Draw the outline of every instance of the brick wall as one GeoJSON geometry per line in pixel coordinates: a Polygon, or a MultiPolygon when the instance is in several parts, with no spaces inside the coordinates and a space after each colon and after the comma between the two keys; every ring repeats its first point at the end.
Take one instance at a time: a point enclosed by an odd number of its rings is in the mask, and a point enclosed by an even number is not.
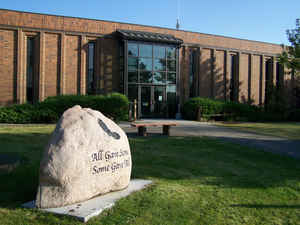
{"type": "Polygon", "coordinates": [[[59,85],[59,67],[60,55],[59,50],[60,38],[58,34],[46,34],[45,37],[45,48],[47,52],[45,55],[45,98],[59,94],[58,83],[59,85]]]}
{"type": "Polygon", "coordinates": [[[189,96],[189,49],[194,49],[198,52],[197,57],[196,85],[197,89],[195,93],[202,97],[210,97],[218,99],[229,99],[230,54],[240,54],[238,75],[240,84],[239,101],[248,101],[249,95],[256,105],[264,102],[265,77],[264,56],[271,57],[281,52],[281,45],[252,41],[185,31],[138,25],[104,21],[18,12],[0,9],[0,105],[10,104],[13,102],[24,103],[26,98],[26,35],[39,35],[39,47],[40,53],[38,61],[39,87],[39,99],[42,100],[49,96],[60,94],[85,94],[87,57],[87,51],[86,46],[89,40],[95,41],[97,51],[96,55],[95,70],[97,93],[106,93],[119,90],[120,84],[118,41],[114,36],[114,32],[118,29],[124,29],[154,32],[174,35],[175,37],[183,39],[184,45],[180,50],[179,62],[180,66],[180,80],[177,86],[180,93],[180,100],[182,104],[189,96]]]}
{"type": "Polygon", "coordinates": [[[16,74],[16,67],[17,53],[16,55],[17,42],[16,31],[10,30],[0,30],[0,86],[0,105],[6,105],[11,104],[15,102],[16,94],[15,88],[16,80],[18,74],[16,74]]]}

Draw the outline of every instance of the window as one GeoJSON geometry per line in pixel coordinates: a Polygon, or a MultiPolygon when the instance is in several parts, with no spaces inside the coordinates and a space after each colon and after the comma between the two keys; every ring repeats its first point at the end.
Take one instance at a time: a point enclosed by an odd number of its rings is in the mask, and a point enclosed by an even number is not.
{"type": "Polygon", "coordinates": [[[88,53],[87,62],[88,66],[87,75],[87,94],[95,94],[95,88],[96,90],[95,83],[95,42],[89,42],[88,45],[88,53]]]}
{"type": "Polygon", "coordinates": [[[230,96],[230,101],[237,101],[238,99],[238,95],[237,84],[237,59],[238,61],[237,55],[231,55],[231,60],[230,77],[230,86],[229,90],[230,96]]]}
{"type": "Polygon", "coordinates": [[[284,66],[278,62],[276,64],[276,87],[278,88],[282,88],[283,86],[284,70],[284,66]]]}
{"type": "Polygon", "coordinates": [[[35,79],[36,81],[34,64],[35,60],[35,38],[33,37],[28,37],[27,40],[27,66],[26,71],[27,69],[26,78],[26,98],[27,102],[32,103],[34,103],[36,97],[37,97],[35,93],[36,90],[35,86],[35,79]]]}
{"type": "Polygon", "coordinates": [[[132,42],[128,42],[128,83],[155,84],[176,84],[176,47],[171,46],[167,45],[149,44],[140,43],[132,42]]]}
{"type": "Polygon", "coordinates": [[[273,67],[272,69],[273,64],[272,59],[267,59],[265,63],[265,105],[268,105],[272,97],[273,91],[273,76],[272,71],[273,73],[273,67]]]}
{"type": "Polygon", "coordinates": [[[189,81],[190,93],[190,97],[194,97],[196,95],[195,90],[195,83],[196,67],[196,51],[193,49],[190,50],[189,59],[189,81]]]}

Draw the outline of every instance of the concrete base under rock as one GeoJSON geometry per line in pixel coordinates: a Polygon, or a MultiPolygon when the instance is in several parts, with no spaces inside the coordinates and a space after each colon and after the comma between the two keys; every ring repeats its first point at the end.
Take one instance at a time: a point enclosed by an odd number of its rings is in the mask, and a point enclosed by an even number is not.
{"type": "MultiPolygon", "coordinates": [[[[135,179],[130,181],[128,188],[120,191],[113,192],[100,196],[91,199],[83,202],[62,207],[56,208],[40,209],[43,211],[49,212],[57,214],[73,216],[83,222],[87,222],[91,218],[100,214],[104,210],[113,207],[116,201],[131,194],[133,192],[143,189],[148,185],[152,183],[152,181],[148,180],[135,179]]],[[[31,201],[21,205],[26,208],[35,208],[35,201],[31,201]]]]}

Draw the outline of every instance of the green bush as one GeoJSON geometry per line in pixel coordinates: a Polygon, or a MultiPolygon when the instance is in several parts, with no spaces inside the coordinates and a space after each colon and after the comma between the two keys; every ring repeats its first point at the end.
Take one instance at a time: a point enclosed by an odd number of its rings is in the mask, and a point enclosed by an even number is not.
{"type": "Polygon", "coordinates": [[[109,117],[114,119],[115,121],[126,120],[128,119],[128,110],[129,102],[126,96],[118,93],[111,93],[113,94],[105,95],[86,96],[80,95],[72,95],[49,97],[45,101],[38,103],[34,105],[28,104],[15,105],[7,107],[0,108],[0,123],[52,123],[57,121],[63,113],[66,110],[76,105],[79,105],[84,108],[91,108],[100,111],[105,115],[109,117]]]}
{"type": "Polygon", "coordinates": [[[224,102],[223,113],[225,113],[227,116],[228,117],[224,119],[238,120],[241,121],[257,121],[259,118],[258,114],[262,111],[257,106],[229,101],[228,102],[224,102]]]}
{"type": "Polygon", "coordinates": [[[291,111],[290,111],[288,115],[288,120],[293,121],[295,121],[300,122],[300,109],[295,109],[291,111]]]}
{"type": "Polygon", "coordinates": [[[283,113],[264,111],[264,108],[252,105],[235,102],[214,100],[205,98],[195,97],[197,98],[192,98],[185,103],[182,110],[184,119],[196,120],[197,116],[198,108],[200,108],[201,112],[201,117],[208,120],[215,116],[212,116],[218,114],[223,114],[222,120],[241,121],[249,121],[253,122],[260,121],[281,121],[285,119],[285,114],[283,113]]]}
{"type": "Polygon", "coordinates": [[[197,118],[198,108],[200,108],[201,115],[206,116],[204,115],[217,114],[222,113],[223,111],[224,102],[210,99],[206,98],[196,97],[194,98],[192,98],[186,102],[183,106],[182,113],[183,111],[183,116],[185,119],[194,120],[197,118]]]}

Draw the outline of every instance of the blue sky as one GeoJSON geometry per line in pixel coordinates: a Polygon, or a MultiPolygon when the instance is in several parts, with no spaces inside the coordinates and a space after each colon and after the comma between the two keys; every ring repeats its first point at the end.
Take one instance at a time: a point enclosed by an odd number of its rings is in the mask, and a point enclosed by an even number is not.
{"type": "Polygon", "coordinates": [[[288,0],[284,1],[278,0],[212,0],[208,1],[200,0],[123,0],[71,0],[73,1],[59,0],[2,0],[0,3],[0,8],[41,13],[88,18],[133,23],[137,24],[175,28],[176,20],[178,15],[182,29],[185,30],[218,35],[282,44],[288,44],[285,31],[294,28],[296,18],[300,18],[300,0],[288,0]]]}

